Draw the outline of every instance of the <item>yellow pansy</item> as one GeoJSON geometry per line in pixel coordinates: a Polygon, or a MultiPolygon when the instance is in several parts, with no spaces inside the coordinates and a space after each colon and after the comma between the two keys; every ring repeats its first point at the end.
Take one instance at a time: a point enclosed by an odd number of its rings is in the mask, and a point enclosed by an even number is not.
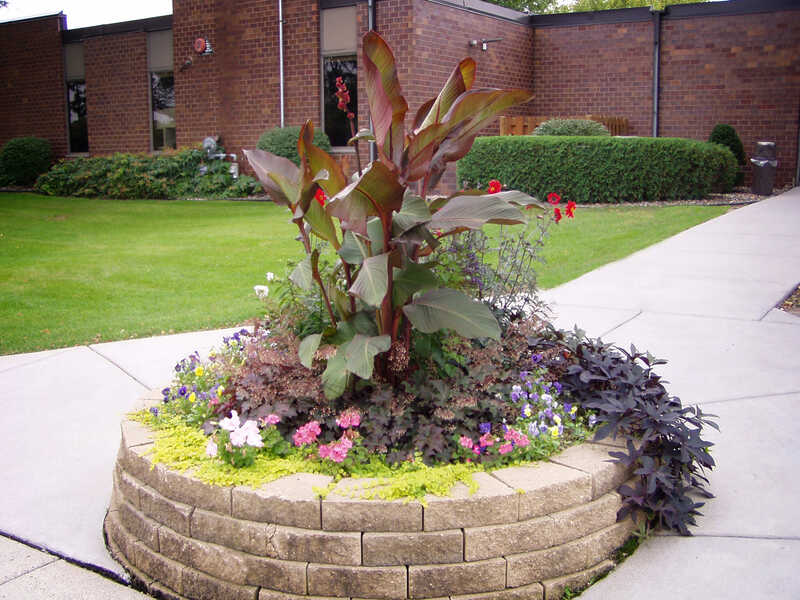
{"type": "Polygon", "coordinates": [[[551,435],[554,439],[559,437],[559,431],[557,426],[554,426],[549,429],[551,435]]]}
{"type": "Polygon", "coordinates": [[[188,400],[193,403],[195,402],[197,398],[195,392],[193,392],[188,396],[188,400]]]}
{"type": "Polygon", "coordinates": [[[201,366],[197,366],[194,371],[194,372],[197,377],[201,377],[202,376],[204,372],[204,368],[201,366]]]}

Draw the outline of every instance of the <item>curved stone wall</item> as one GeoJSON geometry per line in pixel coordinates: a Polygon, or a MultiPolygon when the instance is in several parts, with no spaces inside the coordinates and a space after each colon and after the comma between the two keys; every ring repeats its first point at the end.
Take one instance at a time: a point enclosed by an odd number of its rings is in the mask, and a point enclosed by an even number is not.
{"type": "Polygon", "coordinates": [[[112,502],[104,527],[112,553],[151,594],[165,598],[266,600],[312,598],[499,600],[559,599],[565,586],[575,588],[613,567],[610,557],[633,531],[632,521],[616,522],[620,499],[617,489],[630,475],[630,471],[608,461],[608,446],[589,444],[573,447],[543,463],[476,474],[479,490],[472,495],[459,483],[449,498],[429,497],[427,503],[355,499],[364,480],[344,480],[322,501],[311,488],[330,484],[328,476],[298,473],[257,488],[212,486],[152,463],[146,454],[152,445],[151,431],[132,421],[122,422],[122,442],[115,469],[112,502]]]}

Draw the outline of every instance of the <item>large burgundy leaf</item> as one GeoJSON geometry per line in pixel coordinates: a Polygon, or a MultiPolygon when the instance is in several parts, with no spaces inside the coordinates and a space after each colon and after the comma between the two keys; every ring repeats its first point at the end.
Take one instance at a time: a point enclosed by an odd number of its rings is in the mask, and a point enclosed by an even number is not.
{"type": "Polygon", "coordinates": [[[300,169],[287,159],[259,149],[248,150],[244,149],[244,154],[259,180],[263,185],[275,203],[291,206],[296,199],[291,197],[287,197],[286,186],[281,186],[269,175],[274,172],[288,184],[297,186],[300,178],[300,169]]]}
{"type": "Polygon", "coordinates": [[[331,155],[313,144],[314,127],[309,119],[301,130],[298,142],[298,154],[306,160],[312,173],[316,175],[322,171],[327,171],[329,178],[319,180],[318,183],[329,197],[333,196],[343,189],[347,185],[346,177],[339,164],[331,155]]]}
{"type": "Polygon", "coordinates": [[[328,214],[338,218],[342,223],[343,228],[351,230],[362,235],[366,235],[367,229],[367,217],[372,216],[379,216],[382,220],[389,219],[392,211],[399,211],[402,205],[404,188],[398,180],[397,174],[392,171],[382,162],[373,162],[358,180],[350,184],[330,200],[326,208],[328,214]]]}
{"type": "Polygon", "coordinates": [[[435,123],[440,123],[451,107],[459,96],[471,88],[475,78],[476,64],[474,60],[470,58],[465,58],[457,65],[431,107],[425,119],[418,128],[419,130],[435,123]]]}

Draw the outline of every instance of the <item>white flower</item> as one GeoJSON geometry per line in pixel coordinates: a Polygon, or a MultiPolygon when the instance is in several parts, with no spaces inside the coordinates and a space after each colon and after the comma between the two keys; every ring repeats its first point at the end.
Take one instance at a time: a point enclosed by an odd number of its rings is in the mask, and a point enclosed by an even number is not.
{"type": "Polygon", "coordinates": [[[269,293],[269,287],[265,285],[257,285],[252,289],[254,289],[256,296],[261,299],[265,299],[269,293]]]}
{"type": "Polygon", "coordinates": [[[206,448],[205,452],[207,456],[212,457],[217,456],[218,450],[217,444],[212,440],[214,439],[209,439],[206,448]]]}
{"type": "Polygon", "coordinates": [[[219,423],[220,428],[224,429],[228,431],[232,432],[236,430],[240,427],[240,420],[236,410],[231,412],[231,417],[222,419],[219,423]]]}
{"type": "Polygon", "coordinates": [[[275,278],[274,274],[271,272],[267,272],[266,275],[266,279],[268,282],[271,281],[275,278]]]}
{"type": "Polygon", "coordinates": [[[255,447],[263,447],[263,442],[259,433],[257,423],[252,420],[248,420],[244,425],[234,431],[231,432],[230,437],[231,444],[237,447],[242,447],[245,443],[250,446],[255,447]]]}
{"type": "Polygon", "coordinates": [[[549,394],[546,393],[541,395],[541,400],[544,402],[550,407],[553,400],[553,397],[549,394]]]}

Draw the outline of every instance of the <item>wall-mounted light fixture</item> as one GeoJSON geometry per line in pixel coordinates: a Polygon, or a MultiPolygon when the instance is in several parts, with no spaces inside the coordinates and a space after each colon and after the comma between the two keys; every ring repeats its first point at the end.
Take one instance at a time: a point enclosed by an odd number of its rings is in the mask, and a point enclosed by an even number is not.
{"type": "Polygon", "coordinates": [[[213,54],[213,50],[211,44],[208,39],[202,37],[198,37],[193,43],[193,47],[196,53],[204,55],[208,55],[213,54]]]}
{"type": "Polygon", "coordinates": [[[494,42],[498,42],[503,41],[503,38],[494,38],[492,39],[484,39],[478,40],[476,39],[470,40],[469,45],[472,47],[476,47],[480,44],[482,51],[488,51],[488,44],[494,42]]]}

